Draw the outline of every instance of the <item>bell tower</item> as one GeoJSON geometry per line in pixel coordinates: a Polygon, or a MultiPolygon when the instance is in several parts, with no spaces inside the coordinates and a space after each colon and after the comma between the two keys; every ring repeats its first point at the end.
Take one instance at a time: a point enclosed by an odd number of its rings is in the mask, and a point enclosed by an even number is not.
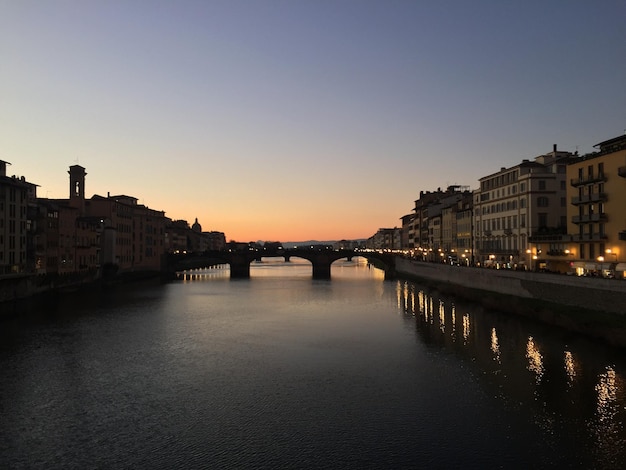
{"type": "Polygon", "coordinates": [[[69,202],[71,206],[79,208],[81,214],[84,214],[85,198],[85,179],[86,173],[84,167],[77,165],[72,165],[68,172],[70,176],[70,183],[69,202]]]}

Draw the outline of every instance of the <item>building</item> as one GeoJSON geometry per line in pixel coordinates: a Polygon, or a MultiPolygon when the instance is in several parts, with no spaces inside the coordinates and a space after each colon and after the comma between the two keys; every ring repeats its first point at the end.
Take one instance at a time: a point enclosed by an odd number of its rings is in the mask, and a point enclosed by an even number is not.
{"type": "Polygon", "coordinates": [[[466,187],[454,185],[448,187],[444,192],[439,189],[435,192],[420,192],[420,198],[416,203],[416,225],[421,227],[414,232],[420,234],[419,244],[416,249],[421,250],[423,260],[449,262],[456,236],[456,204],[470,194],[466,187]]]}
{"type": "Polygon", "coordinates": [[[224,233],[219,231],[211,231],[207,232],[203,232],[203,236],[205,237],[207,245],[207,250],[221,250],[225,249],[226,245],[226,238],[224,233]]]}
{"type": "Polygon", "coordinates": [[[136,198],[127,195],[107,196],[94,195],[89,200],[85,196],[85,178],[87,174],[84,167],[75,164],[69,168],[69,199],[38,199],[39,208],[36,227],[38,236],[37,264],[40,272],[64,274],[75,273],[94,272],[106,267],[114,272],[143,271],[156,271],[161,269],[162,256],[165,252],[165,226],[169,220],[165,216],[164,212],[151,209],[138,203],[136,198]]]}
{"type": "Polygon", "coordinates": [[[381,228],[371,237],[366,242],[366,248],[380,250],[400,250],[401,240],[401,229],[396,227],[394,228],[381,228]]]}
{"type": "Polygon", "coordinates": [[[401,233],[401,249],[410,251],[412,252],[415,247],[415,224],[416,216],[415,212],[413,212],[408,214],[401,217],[402,224],[401,233]]]}
{"type": "Polygon", "coordinates": [[[32,222],[35,206],[37,185],[27,182],[24,177],[7,177],[6,168],[11,163],[0,160],[0,275],[20,274],[33,272],[35,268],[34,255],[34,243],[31,238],[32,222]]]}
{"type": "Polygon", "coordinates": [[[562,272],[574,272],[579,275],[596,275],[625,277],[626,264],[626,134],[594,145],[599,151],[573,159],[567,167],[567,199],[568,203],[567,218],[567,236],[548,242],[537,242],[537,251],[550,254],[548,264],[552,269],[562,272]]]}
{"type": "Polygon", "coordinates": [[[567,164],[576,156],[569,152],[558,151],[555,144],[552,152],[537,157],[532,161],[524,160],[518,165],[508,168],[502,168],[497,172],[479,179],[480,187],[474,191],[474,251],[475,261],[483,266],[492,266],[529,269],[538,269],[546,265],[545,253],[537,248],[537,242],[560,236],[566,233],[567,228],[566,179],[567,164]]]}
{"type": "Polygon", "coordinates": [[[456,221],[456,239],[452,250],[456,252],[456,261],[461,264],[469,266],[474,264],[473,253],[473,194],[469,191],[463,194],[462,198],[457,202],[455,211],[456,221]]]}
{"type": "Polygon", "coordinates": [[[163,211],[155,210],[138,203],[137,198],[125,195],[110,196],[108,193],[106,197],[95,195],[90,199],[85,201],[85,209],[86,215],[108,221],[107,252],[113,249],[113,255],[105,255],[117,268],[120,272],[139,271],[157,271],[161,269],[162,255],[166,252],[165,235],[165,228],[170,222],[163,211]]]}

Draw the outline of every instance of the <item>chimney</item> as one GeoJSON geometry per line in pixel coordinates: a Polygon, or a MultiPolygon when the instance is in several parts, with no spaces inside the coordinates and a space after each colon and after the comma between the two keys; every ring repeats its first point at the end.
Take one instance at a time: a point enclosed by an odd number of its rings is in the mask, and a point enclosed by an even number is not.
{"type": "Polygon", "coordinates": [[[557,144],[553,144],[553,152],[557,152],[557,144]]]}
{"type": "Polygon", "coordinates": [[[6,166],[9,165],[10,165],[10,163],[5,161],[0,160],[0,177],[6,177],[6,166]]]}

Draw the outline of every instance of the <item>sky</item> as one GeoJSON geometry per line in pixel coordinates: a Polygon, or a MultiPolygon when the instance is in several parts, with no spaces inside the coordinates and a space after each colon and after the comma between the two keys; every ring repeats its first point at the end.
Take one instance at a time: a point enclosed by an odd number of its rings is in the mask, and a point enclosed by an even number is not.
{"type": "Polygon", "coordinates": [[[234,241],[272,240],[285,241],[370,238],[379,228],[401,226],[400,217],[411,212],[420,192],[459,184],[475,190],[479,178],[550,151],[555,143],[560,150],[591,152],[594,145],[626,131],[626,3],[622,0],[529,0],[522,2],[495,0],[357,0],[171,0],[0,0],[0,158],[11,163],[7,171],[38,185],[38,197],[67,198],[69,193],[68,166],[78,164],[86,168],[86,195],[127,194],[173,219],[198,220],[205,231],[218,230],[234,241]]]}

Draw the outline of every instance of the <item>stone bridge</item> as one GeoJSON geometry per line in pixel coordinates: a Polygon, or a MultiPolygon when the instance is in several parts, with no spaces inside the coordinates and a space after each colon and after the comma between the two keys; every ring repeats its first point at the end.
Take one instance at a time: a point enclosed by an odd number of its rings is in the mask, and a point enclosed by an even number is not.
{"type": "Polygon", "coordinates": [[[392,279],[395,275],[395,256],[389,253],[382,253],[371,251],[350,250],[346,249],[336,250],[323,248],[313,249],[292,248],[269,250],[260,249],[208,251],[201,253],[175,254],[168,255],[164,270],[168,276],[174,278],[177,273],[195,269],[200,269],[221,264],[229,264],[231,278],[250,278],[250,263],[255,260],[259,260],[264,257],[283,257],[287,263],[291,257],[298,257],[310,261],[312,265],[312,278],[317,279],[330,279],[331,264],[335,261],[346,258],[348,261],[357,256],[364,257],[378,268],[385,270],[385,279],[392,279]]]}

